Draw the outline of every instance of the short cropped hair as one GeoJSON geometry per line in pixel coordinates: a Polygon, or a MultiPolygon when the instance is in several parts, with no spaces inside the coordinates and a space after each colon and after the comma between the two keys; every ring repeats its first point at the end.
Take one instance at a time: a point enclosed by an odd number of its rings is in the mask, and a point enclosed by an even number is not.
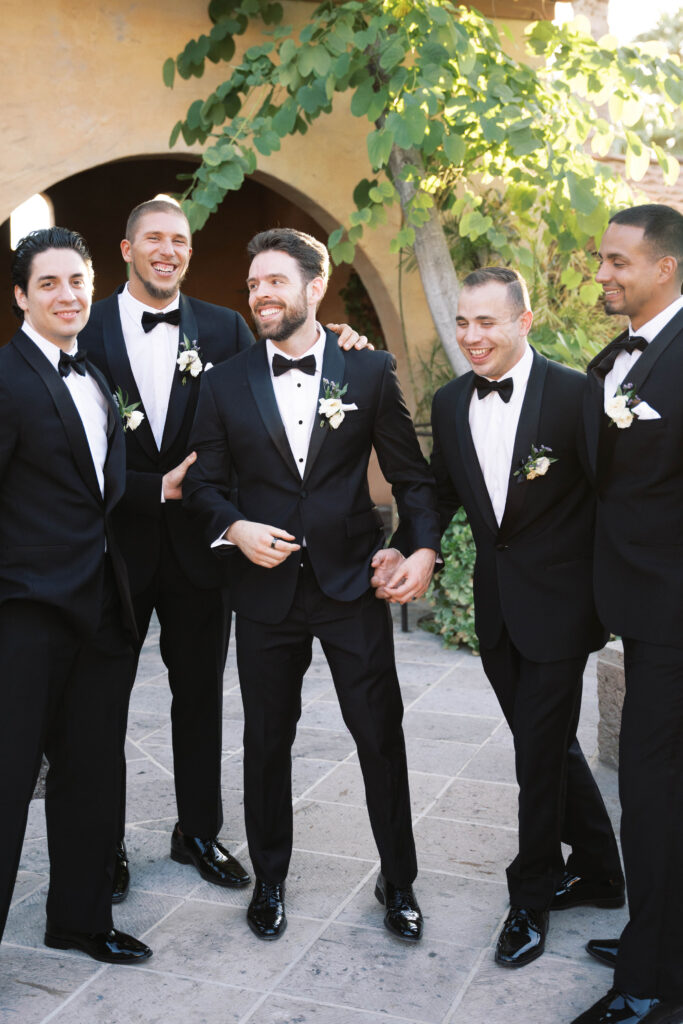
{"type": "Polygon", "coordinates": [[[325,245],[309,234],[291,228],[274,228],[260,233],[253,237],[247,247],[248,255],[252,258],[265,251],[283,251],[296,260],[305,282],[308,283],[316,277],[322,278],[326,289],[330,274],[330,260],[328,251],[325,245]]]}
{"type": "Polygon", "coordinates": [[[30,232],[20,240],[14,252],[11,263],[12,307],[19,319],[23,321],[24,313],[17,304],[14,298],[14,289],[16,285],[26,295],[31,272],[33,261],[38,254],[51,249],[72,249],[81,256],[87,268],[91,281],[94,279],[94,274],[91,255],[85,240],[79,233],[66,228],[56,226],[30,232]]]}
{"type": "Polygon", "coordinates": [[[520,273],[510,268],[495,266],[490,266],[477,269],[466,276],[462,283],[462,288],[477,288],[492,282],[503,284],[507,287],[509,300],[514,310],[520,314],[531,309],[527,285],[520,273]]]}
{"type": "Polygon", "coordinates": [[[672,207],[662,204],[642,204],[619,211],[611,217],[609,223],[628,225],[643,228],[645,238],[657,260],[667,255],[677,259],[679,278],[683,276],[683,215],[672,207]]]}
{"type": "Polygon", "coordinates": [[[130,213],[126,224],[125,237],[129,242],[133,241],[140,219],[148,213],[163,213],[179,215],[183,217],[187,223],[188,233],[188,237],[191,242],[191,233],[188,219],[180,204],[171,199],[153,199],[144,202],[136,206],[130,213]]]}

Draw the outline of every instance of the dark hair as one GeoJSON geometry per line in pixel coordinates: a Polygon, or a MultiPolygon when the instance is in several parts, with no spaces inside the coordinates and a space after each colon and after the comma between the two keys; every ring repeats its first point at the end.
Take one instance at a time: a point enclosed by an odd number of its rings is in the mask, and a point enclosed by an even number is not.
{"type": "Polygon", "coordinates": [[[12,258],[11,267],[12,297],[12,308],[19,319],[23,320],[24,314],[14,299],[14,287],[18,286],[24,294],[27,294],[28,282],[31,274],[32,264],[36,255],[51,249],[71,249],[80,255],[86,265],[92,282],[94,275],[91,256],[86,241],[79,233],[62,227],[51,227],[30,232],[19,241],[12,258]]]}
{"type": "Polygon", "coordinates": [[[683,215],[672,207],[662,204],[642,204],[619,211],[611,217],[609,223],[633,226],[643,228],[644,238],[649,244],[651,250],[657,259],[667,256],[672,256],[677,260],[679,277],[683,275],[683,215]]]}
{"type": "Polygon", "coordinates": [[[125,232],[125,238],[129,241],[133,241],[140,219],[148,213],[164,213],[180,215],[186,220],[188,228],[188,235],[191,241],[191,233],[188,219],[180,204],[171,199],[153,199],[144,202],[136,206],[131,212],[127,220],[125,232]]]}
{"type": "Polygon", "coordinates": [[[330,259],[326,246],[314,237],[298,230],[287,228],[275,228],[260,233],[252,238],[247,247],[247,252],[252,259],[262,252],[275,250],[285,252],[296,260],[305,282],[308,283],[316,277],[322,278],[326,289],[330,273],[330,259]]]}
{"type": "Polygon", "coordinates": [[[504,285],[508,288],[508,297],[514,309],[521,314],[531,309],[527,285],[520,273],[510,268],[491,266],[477,269],[466,276],[462,283],[462,288],[477,288],[494,281],[504,285]]]}

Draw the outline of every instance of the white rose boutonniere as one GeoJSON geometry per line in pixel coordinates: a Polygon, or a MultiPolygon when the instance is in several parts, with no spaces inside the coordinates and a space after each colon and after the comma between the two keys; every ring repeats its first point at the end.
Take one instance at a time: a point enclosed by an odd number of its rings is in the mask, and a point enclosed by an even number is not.
{"type": "Polygon", "coordinates": [[[116,403],[123,426],[124,431],[129,430],[133,431],[137,429],[146,416],[139,409],[140,402],[130,403],[128,399],[128,395],[123,393],[119,386],[113,396],[116,403]]]}
{"type": "Polygon", "coordinates": [[[345,417],[346,412],[357,410],[358,406],[354,403],[344,404],[342,399],[348,388],[348,383],[342,389],[336,382],[323,378],[324,396],[320,398],[318,411],[321,416],[326,418],[320,421],[321,428],[325,425],[325,419],[331,429],[337,429],[345,417]]]}
{"type": "MultiPolygon", "coordinates": [[[[633,421],[638,415],[638,407],[641,403],[647,405],[636,395],[634,386],[628,382],[617,388],[615,396],[605,402],[605,412],[610,419],[610,427],[613,423],[620,429],[625,429],[630,427],[633,421]]],[[[659,418],[658,413],[654,418],[659,418]]],[[[648,411],[652,411],[648,405],[648,411]]],[[[643,418],[652,418],[648,416],[643,418]]]]}
{"type": "Polygon", "coordinates": [[[181,384],[186,385],[188,373],[193,378],[197,378],[204,368],[201,360],[200,353],[196,340],[191,341],[185,334],[183,337],[183,344],[179,346],[177,362],[179,372],[183,375],[181,384]]]}
{"type": "Polygon", "coordinates": [[[513,475],[518,478],[517,482],[522,483],[545,475],[550,467],[550,465],[558,460],[549,454],[553,451],[550,447],[543,445],[532,445],[530,454],[526,458],[521,460],[519,468],[515,471],[513,475]]]}

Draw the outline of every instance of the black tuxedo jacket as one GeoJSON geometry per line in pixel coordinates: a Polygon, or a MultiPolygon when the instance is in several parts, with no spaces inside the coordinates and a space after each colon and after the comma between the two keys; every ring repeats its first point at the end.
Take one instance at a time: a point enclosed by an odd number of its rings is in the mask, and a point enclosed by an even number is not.
{"type": "Polygon", "coordinates": [[[432,413],[433,447],[432,467],[436,477],[444,530],[460,504],[465,508],[477,548],[474,577],[475,625],[482,648],[491,648],[498,642],[503,624],[520,653],[532,661],[547,662],[580,656],[603,646],[607,636],[597,617],[592,594],[592,564],[594,500],[577,451],[585,376],[535,354],[515,438],[504,518],[498,526],[475,450],[469,423],[469,407],[474,388],[474,376],[471,372],[447,384],[435,394],[432,413]],[[531,453],[532,444],[550,446],[555,461],[544,476],[528,480],[513,474],[531,453]]]}
{"type": "Polygon", "coordinates": [[[678,313],[645,350],[629,372],[627,381],[639,396],[661,415],[657,420],[633,420],[628,428],[621,429],[611,424],[604,412],[604,381],[595,368],[615,343],[613,341],[588,367],[588,384],[584,408],[584,422],[589,465],[596,482],[598,501],[595,560],[595,586],[597,607],[604,622],[615,634],[655,644],[683,647],[683,310],[678,313]]]}
{"type": "MultiPolygon", "coordinates": [[[[161,448],[157,449],[147,415],[136,431],[126,430],[127,474],[125,496],[116,512],[116,523],[128,569],[133,593],[138,593],[148,585],[159,564],[162,530],[166,530],[175,555],[184,573],[196,588],[207,589],[225,584],[220,563],[211,556],[191,525],[180,501],[161,502],[162,476],[181,462],[189,452],[188,442],[203,373],[196,378],[187,375],[185,386],[180,371],[175,370],[161,448]]],[[[243,318],[232,310],[187,297],[181,293],[179,338],[197,342],[202,362],[221,363],[250,346],[254,340],[243,318]]],[[[113,392],[120,386],[131,402],[139,402],[142,412],[144,408],[130,365],[121,326],[118,298],[119,290],[108,298],[94,304],[88,324],[79,337],[79,344],[106,377],[113,392]]]]}
{"type": "MultiPolygon", "coordinates": [[[[413,549],[423,547],[438,549],[440,531],[433,484],[396,379],[394,358],[383,352],[340,351],[336,336],[328,331],[321,377],[349,387],[342,401],[357,404],[336,430],[315,417],[303,479],[292,456],[274,394],[264,341],[207,375],[203,381],[191,445],[199,457],[188,475],[183,500],[203,522],[206,547],[239,518],[286,528],[301,543],[305,536],[308,554],[320,588],[331,598],[349,603],[369,590],[370,560],[383,543],[382,519],[371,501],[367,479],[368,460],[374,445],[384,475],[390,482],[413,549]],[[230,491],[229,481],[234,470],[238,480],[237,494],[230,491]]],[[[256,621],[274,623],[284,620],[291,606],[299,572],[299,559],[293,555],[275,569],[258,568],[234,548],[231,555],[231,596],[235,610],[256,621]]]]}
{"type": "Polygon", "coordinates": [[[85,364],[108,399],[108,452],[104,468],[105,491],[102,497],[83,424],[69,392],[58,373],[32,340],[20,330],[0,352],[0,604],[18,598],[58,607],[77,630],[92,634],[99,624],[105,563],[105,544],[110,555],[124,611],[124,622],[136,634],[125,569],[111,526],[112,511],[123,495],[125,483],[125,446],[119,415],[105,380],[91,363],[85,364]]]}

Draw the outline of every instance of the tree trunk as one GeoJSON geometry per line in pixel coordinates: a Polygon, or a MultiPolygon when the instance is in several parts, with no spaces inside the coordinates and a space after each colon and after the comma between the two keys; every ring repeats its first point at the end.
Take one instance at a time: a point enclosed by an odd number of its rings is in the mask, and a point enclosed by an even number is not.
{"type": "MultiPolygon", "coordinates": [[[[471,368],[459,348],[456,338],[456,321],[457,305],[460,288],[437,208],[432,208],[429,220],[422,227],[415,227],[414,251],[421,279],[433,320],[439,337],[456,376],[463,374],[471,368]]],[[[415,193],[414,184],[403,180],[400,173],[403,166],[408,163],[418,167],[422,165],[421,155],[415,150],[405,151],[394,146],[389,161],[389,167],[392,179],[400,198],[401,205],[404,210],[415,193]]]]}
{"type": "Polygon", "coordinates": [[[603,36],[609,33],[608,16],[609,0],[573,0],[572,4],[574,16],[582,15],[589,19],[591,26],[591,33],[594,39],[598,40],[603,36]]]}

